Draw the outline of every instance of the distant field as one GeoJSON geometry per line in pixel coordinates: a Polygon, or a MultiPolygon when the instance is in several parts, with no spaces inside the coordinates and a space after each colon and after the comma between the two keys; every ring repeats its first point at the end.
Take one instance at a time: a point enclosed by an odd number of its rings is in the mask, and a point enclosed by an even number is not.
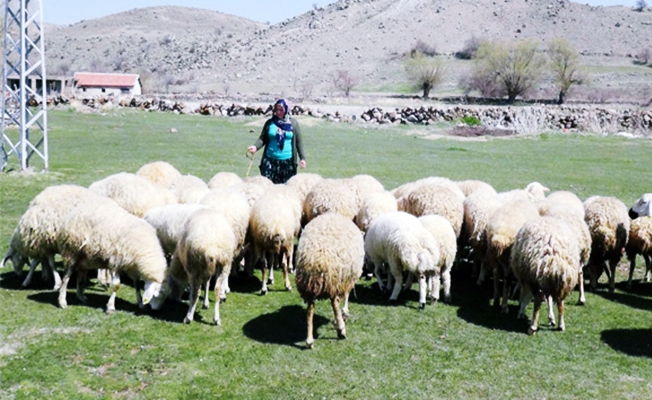
{"type": "MultiPolygon", "coordinates": [[[[619,268],[615,294],[608,294],[604,280],[596,293],[587,293],[587,306],[576,306],[577,292],[568,298],[565,333],[542,328],[535,337],[526,336],[527,322],[516,319],[516,301],[510,302],[510,314],[505,316],[490,306],[491,280],[478,289],[471,281],[467,265],[454,270],[452,285],[453,304],[439,304],[417,311],[417,290],[401,294],[399,304],[391,307],[379,294],[374,280],[359,282],[352,300],[347,340],[339,341],[331,323],[332,315],[328,302],[317,303],[316,319],[317,336],[314,351],[302,350],[306,334],[305,308],[296,292],[284,292],[279,275],[268,296],[259,296],[260,272],[254,280],[234,279],[227,302],[222,305],[222,327],[211,325],[212,311],[201,310],[191,326],[181,323],[188,306],[171,304],[156,314],[139,313],[131,285],[124,285],[119,292],[115,315],[104,315],[103,308],[109,295],[99,286],[88,287],[89,305],[80,305],[70,287],[67,310],[56,307],[56,295],[37,277],[32,288],[20,288],[21,280],[7,267],[0,275],[0,398],[106,399],[111,398],[173,399],[178,398],[334,399],[497,398],[603,399],[652,397],[652,318],[652,284],[641,282],[641,258],[633,291],[625,291],[625,262],[619,268]]],[[[444,176],[454,180],[481,179],[501,191],[523,187],[535,180],[554,190],[571,190],[583,199],[592,195],[616,196],[628,204],[652,188],[649,167],[652,141],[578,134],[543,134],[535,137],[465,141],[454,139],[424,140],[428,134],[442,132],[449,127],[367,127],[303,119],[309,172],[337,178],[370,173],[389,189],[425,176],[444,176]]],[[[30,200],[48,185],[73,183],[85,186],[108,175],[123,171],[135,172],[144,163],[167,160],[185,174],[193,174],[207,181],[218,171],[232,171],[244,177],[249,163],[244,151],[258,135],[262,119],[213,117],[137,112],[130,110],[103,115],[50,111],[50,173],[44,174],[0,173],[0,253],[5,255],[11,233],[30,200]]],[[[257,174],[257,157],[251,174],[257,174]]]]}

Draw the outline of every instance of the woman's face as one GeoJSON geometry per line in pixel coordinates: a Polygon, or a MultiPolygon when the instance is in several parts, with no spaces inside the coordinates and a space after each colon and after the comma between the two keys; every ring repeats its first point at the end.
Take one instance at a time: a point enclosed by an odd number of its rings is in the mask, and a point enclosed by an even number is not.
{"type": "Polygon", "coordinates": [[[278,118],[282,118],[281,119],[285,117],[285,112],[284,108],[281,104],[277,104],[274,108],[274,116],[275,114],[278,118]]]}

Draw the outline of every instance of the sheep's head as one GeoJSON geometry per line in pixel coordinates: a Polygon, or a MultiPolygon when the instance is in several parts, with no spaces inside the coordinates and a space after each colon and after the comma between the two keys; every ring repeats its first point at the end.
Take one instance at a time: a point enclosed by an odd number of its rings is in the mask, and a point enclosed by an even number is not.
{"type": "Polygon", "coordinates": [[[143,301],[142,299],[144,305],[148,304],[151,302],[154,304],[151,304],[152,309],[159,309],[163,302],[164,296],[160,301],[162,289],[162,284],[157,282],[147,281],[145,283],[145,290],[143,296],[143,301]]]}
{"type": "Polygon", "coordinates": [[[647,193],[640,197],[632,206],[629,211],[629,215],[631,219],[635,219],[642,216],[648,216],[652,215],[652,193],[647,193]]]}
{"type": "Polygon", "coordinates": [[[532,200],[541,199],[545,198],[545,193],[550,191],[551,190],[538,182],[532,182],[526,186],[525,190],[529,195],[532,200]]]}
{"type": "Polygon", "coordinates": [[[22,275],[23,267],[27,262],[27,258],[17,252],[12,248],[10,248],[0,262],[0,268],[4,268],[6,261],[9,260],[12,262],[14,272],[18,275],[22,275]]]}

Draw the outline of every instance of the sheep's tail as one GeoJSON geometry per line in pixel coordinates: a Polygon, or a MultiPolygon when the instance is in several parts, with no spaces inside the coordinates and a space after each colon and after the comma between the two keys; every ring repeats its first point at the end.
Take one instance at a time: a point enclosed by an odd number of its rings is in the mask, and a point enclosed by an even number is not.
{"type": "Polygon", "coordinates": [[[4,268],[4,267],[6,260],[7,260],[12,257],[14,252],[13,248],[10,247],[5,255],[0,262],[0,268],[4,268]]]}

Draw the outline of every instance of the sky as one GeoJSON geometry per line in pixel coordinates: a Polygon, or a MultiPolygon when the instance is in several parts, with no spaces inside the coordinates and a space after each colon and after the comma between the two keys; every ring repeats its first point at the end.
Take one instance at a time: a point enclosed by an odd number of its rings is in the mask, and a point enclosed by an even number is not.
{"type": "MultiPolygon", "coordinates": [[[[64,25],[73,24],[82,20],[88,20],[138,8],[167,5],[172,5],[214,10],[223,13],[235,15],[259,22],[274,24],[304,13],[311,10],[315,6],[323,6],[337,2],[333,0],[112,0],[104,1],[92,0],[42,0],[43,21],[47,23],[64,25]]],[[[574,2],[593,5],[623,5],[631,7],[636,4],[636,0],[585,0],[574,2]]]]}

